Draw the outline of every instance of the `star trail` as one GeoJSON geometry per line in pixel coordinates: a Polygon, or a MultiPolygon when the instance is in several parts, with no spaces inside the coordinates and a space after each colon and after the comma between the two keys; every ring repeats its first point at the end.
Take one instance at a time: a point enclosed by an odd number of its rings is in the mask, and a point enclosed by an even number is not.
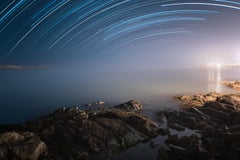
{"type": "Polygon", "coordinates": [[[181,0],[153,0],[149,1],[143,0],[52,0],[48,1],[40,0],[0,0],[0,54],[1,62],[7,62],[12,59],[26,58],[31,57],[32,62],[46,59],[49,57],[69,57],[73,56],[81,58],[82,55],[87,55],[91,57],[97,55],[105,56],[114,54],[115,52],[128,47],[136,47],[151,44],[159,45],[163,44],[172,45],[172,41],[182,43],[187,39],[196,38],[216,37],[212,31],[211,36],[206,28],[216,28],[221,25],[224,26],[226,22],[223,20],[230,19],[236,22],[239,20],[240,10],[240,2],[227,0],[205,0],[201,1],[181,0]]]}

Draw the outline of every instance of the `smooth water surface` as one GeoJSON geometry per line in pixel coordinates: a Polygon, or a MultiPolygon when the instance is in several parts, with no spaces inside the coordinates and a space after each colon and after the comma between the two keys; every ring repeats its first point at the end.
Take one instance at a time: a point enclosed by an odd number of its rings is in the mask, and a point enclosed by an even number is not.
{"type": "Polygon", "coordinates": [[[116,70],[100,70],[89,71],[61,69],[28,70],[10,71],[0,71],[1,82],[0,87],[0,123],[17,123],[36,118],[57,108],[64,106],[82,105],[99,100],[103,100],[112,104],[118,104],[133,99],[139,99],[144,105],[144,109],[149,110],[160,110],[171,107],[176,107],[175,103],[172,97],[178,95],[196,93],[205,93],[214,91],[221,92],[232,92],[232,90],[220,84],[222,80],[240,80],[240,70],[211,69],[189,68],[168,68],[166,69],[148,69],[116,70]]]}

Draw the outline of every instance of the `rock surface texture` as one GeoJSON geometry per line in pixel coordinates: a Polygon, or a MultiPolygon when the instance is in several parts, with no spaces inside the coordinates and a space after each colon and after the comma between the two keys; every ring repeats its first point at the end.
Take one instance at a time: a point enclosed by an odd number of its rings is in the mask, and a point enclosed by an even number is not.
{"type": "Polygon", "coordinates": [[[31,132],[18,132],[20,133],[14,132],[8,132],[0,135],[0,159],[12,159],[16,160],[20,159],[31,160],[37,160],[42,156],[46,156],[47,154],[47,148],[44,142],[41,141],[39,137],[35,134],[31,132]]]}
{"type": "Polygon", "coordinates": [[[223,84],[231,88],[238,90],[240,90],[240,81],[222,81],[222,85],[223,84]]]}
{"type": "Polygon", "coordinates": [[[37,120],[28,122],[23,125],[4,125],[0,126],[0,159],[3,160],[50,160],[61,160],[94,159],[110,159],[111,154],[127,148],[140,142],[148,140],[156,136],[157,135],[158,125],[148,118],[138,112],[138,111],[142,109],[142,105],[137,100],[133,100],[115,107],[93,109],[95,110],[81,110],[76,107],[72,108],[61,108],[52,113],[37,120]]]}
{"type": "Polygon", "coordinates": [[[184,96],[177,97],[182,103],[182,108],[178,110],[164,111],[159,114],[166,116],[168,127],[172,129],[179,130],[184,130],[189,129],[194,131],[197,133],[190,136],[179,137],[176,135],[169,135],[166,141],[167,146],[160,149],[158,156],[158,160],[182,160],[211,159],[221,160],[225,159],[234,160],[240,159],[240,94],[228,94],[211,93],[207,94],[200,94],[196,95],[184,96]]]}

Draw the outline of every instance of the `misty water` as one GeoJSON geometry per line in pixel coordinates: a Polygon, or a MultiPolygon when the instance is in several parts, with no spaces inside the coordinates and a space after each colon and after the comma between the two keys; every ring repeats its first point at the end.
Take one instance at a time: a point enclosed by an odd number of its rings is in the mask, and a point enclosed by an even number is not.
{"type": "Polygon", "coordinates": [[[82,106],[88,103],[95,102],[99,100],[104,100],[110,105],[121,103],[133,99],[137,99],[144,104],[144,113],[150,114],[154,111],[177,107],[177,105],[173,97],[177,95],[199,93],[205,93],[214,91],[219,92],[234,92],[229,88],[220,84],[222,80],[240,80],[240,70],[232,69],[182,68],[148,69],[110,70],[92,70],[66,69],[62,69],[48,68],[50,69],[36,70],[0,71],[1,82],[0,87],[0,123],[19,123],[36,118],[63,106],[82,106]]]}

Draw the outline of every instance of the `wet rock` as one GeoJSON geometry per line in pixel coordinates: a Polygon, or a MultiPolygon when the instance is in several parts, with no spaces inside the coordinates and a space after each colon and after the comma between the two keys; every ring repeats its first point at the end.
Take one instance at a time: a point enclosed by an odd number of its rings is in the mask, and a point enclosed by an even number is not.
{"type": "Polygon", "coordinates": [[[182,127],[175,123],[169,123],[168,126],[173,129],[180,131],[184,131],[185,129],[186,128],[182,127]]]}
{"type": "Polygon", "coordinates": [[[204,119],[200,116],[197,116],[197,114],[189,112],[183,111],[184,110],[180,111],[174,110],[172,111],[166,112],[167,123],[169,128],[175,129],[179,131],[183,131],[185,130],[184,126],[185,127],[193,129],[196,123],[202,119],[204,119]]]}
{"type": "Polygon", "coordinates": [[[176,128],[176,126],[183,126],[189,129],[194,130],[198,129],[196,131],[202,135],[199,137],[195,135],[187,137],[186,136],[178,138],[176,135],[170,135],[166,141],[167,148],[163,148],[159,150],[158,159],[227,159],[240,159],[240,133],[240,125],[239,127],[240,119],[240,113],[239,109],[240,99],[240,93],[230,94],[221,94],[213,92],[208,94],[201,94],[186,96],[180,96],[178,99],[182,102],[185,107],[183,107],[179,110],[174,110],[168,111],[164,113],[170,128],[176,128]]]}
{"type": "Polygon", "coordinates": [[[168,144],[175,144],[177,142],[178,138],[178,136],[176,135],[169,135],[167,140],[165,142],[168,144]]]}
{"type": "Polygon", "coordinates": [[[193,106],[198,107],[203,105],[204,103],[202,95],[192,95],[190,96],[185,96],[175,97],[178,99],[184,102],[189,102],[187,103],[182,105],[182,107],[186,107],[193,106]]]}
{"type": "Polygon", "coordinates": [[[135,100],[132,100],[126,103],[121,104],[117,106],[115,106],[115,108],[121,109],[129,111],[138,111],[142,110],[142,106],[143,107],[141,103],[139,101],[135,100]]]}
{"type": "Polygon", "coordinates": [[[150,141],[149,145],[152,149],[157,147],[159,145],[157,144],[156,144],[152,141],[150,141]]]}
{"type": "Polygon", "coordinates": [[[22,160],[37,160],[41,158],[39,157],[43,157],[47,156],[47,148],[44,142],[42,142],[40,138],[35,134],[31,132],[24,132],[20,133],[14,132],[9,132],[1,134],[0,135],[0,159],[3,160],[15,159],[22,160]]]}
{"type": "Polygon", "coordinates": [[[184,159],[189,160],[200,159],[198,160],[205,159],[212,159],[213,157],[213,156],[202,148],[203,147],[201,144],[197,135],[193,135],[189,137],[186,136],[179,138],[175,135],[171,135],[166,141],[166,142],[168,149],[163,147],[159,149],[158,158],[156,159],[163,160],[173,160],[178,159],[182,160],[184,159]]]}
{"type": "Polygon", "coordinates": [[[211,104],[203,105],[205,106],[199,109],[199,110],[212,119],[212,120],[222,122],[226,121],[229,118],[230,114],[228,113],[223,111],[223,110],[217,107],[221,107],[222,106],[217,103],[209,103],[211,104]]]}
{"type": "Polygon", "coordinates": [[[172,149],[168,149],[163,147],[161,148],[160,149],[158,153],[157,160],[188,160],[187,157],[186,153],[181,151],[176,151],[178,150],[173,151],[172,149]]]}
{"type": "Polygon", "coordinates": [[[222,81],[222,84],[227,86],[231,88],[239,90],[240,88],[240,81],[222,81]]]}
{"type": "Polygon", "coordinates": [[[221,96],[222,95],[216,92],[211,92],[207,94],[185,95],[183,96],[179,96],[175,98],[181,101],[181,106],[182,108],[186,108],[188,109],[192,107],[200,107],[204,105],[204,103],[214,101],[216,101],[217,97],[221,96]]]}
{"type": "Polygon", "coordinates": [[[157,131],[158,134],[162,136],[165,136],[170,134],[169,130],[167,129],[159,128],[157,131]]]}
{"type": "Polygon", "coordinates": [[[218,97],[216,100],[217,102],[229,105],[238,106],[239,104],[239,102],[231,97],[232,96],[220,96],[222,97],[218,97]]]}
{"type": "MultiPolygon", "coordinates": [[[[23,135],[27,135],[31,133],[33,138],[27,139],[20,138],[20,140],[9,137],[9,141],[0,141],[0,156],[2,156],[0,159],[7,160],[10,153],[15,153],[16,151],[17,156],[21,156],[19,159],[34,160],[46,153],[41,150],[48,150],[46,158],[51,159],[63,160],[74,159],[109,159],[112,154],[143,141],[149,140],[158,135],[157,130],[159,129],[158,125],[147,117],[136,111],[142,110],[142,105],[138,101],[134,100],[115,107],[105,108],[99,108],[91,110],[82,110],[77,107],[65,108],[61,108],[48,115],[34,121],[31,121],[26,123],[22,133],[16,133],[20,137],[24,137],[23,135]],[[17,145],[13,148],[7,146],[14,144],[19,144],[19,141],[21,141],[20,145],[17,145]],[[26,143],[30,146],[25,146],[26,143]],[[17,155],[21,153],[22,155],[17,155]]],[[[10,133],[14,127],[8,127],[10,133]]]]}

